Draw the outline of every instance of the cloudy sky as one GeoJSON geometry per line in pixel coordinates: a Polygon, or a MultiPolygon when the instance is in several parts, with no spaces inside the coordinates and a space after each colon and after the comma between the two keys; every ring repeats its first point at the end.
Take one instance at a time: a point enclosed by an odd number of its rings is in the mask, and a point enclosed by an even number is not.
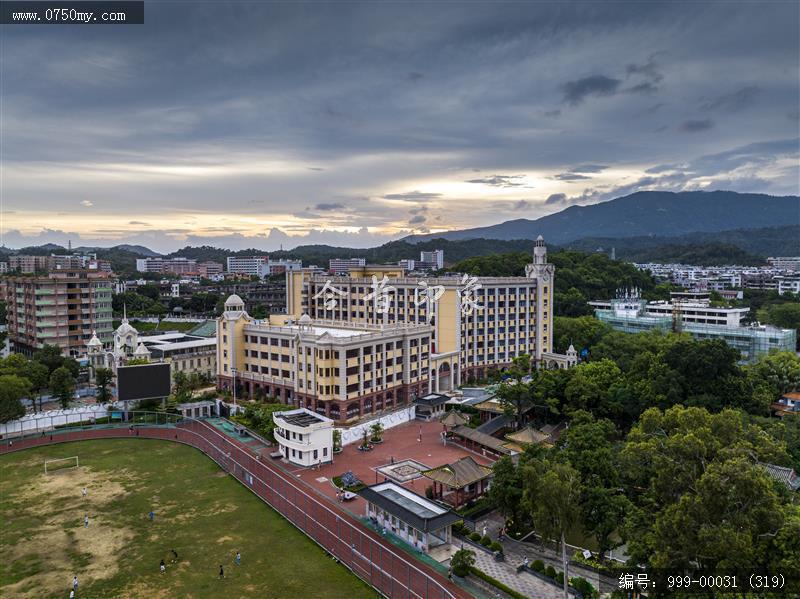
{"type": "Polygon", "coordinates": [[[4,26],[0,36],[2,115],[2,242],[9,247],[46,242],[109,245],[139,242],[161,251],[205,243],[229,247],[288,248],[305,242],[367,247],[412,233],[481,226],[515,218],[536,218],[574,204],[602,201],[640,189],[724,189],[782,194],[798,194],[800,6],[797,2],[369,2],[148,2],[145,26],[4,26]]]}

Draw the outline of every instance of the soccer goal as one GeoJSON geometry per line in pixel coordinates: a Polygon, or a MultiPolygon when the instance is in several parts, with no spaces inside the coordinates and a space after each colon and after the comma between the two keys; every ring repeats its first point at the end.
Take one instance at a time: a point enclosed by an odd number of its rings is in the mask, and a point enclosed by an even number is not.
{"type": "Polygon", "coordinates": [[[45,474],[49,474],[58,471],[66,469],[77,468],[79,467],[79,460],[78,456],[73,456],[71,457],[46,460],[44,461],[45,474]]]}

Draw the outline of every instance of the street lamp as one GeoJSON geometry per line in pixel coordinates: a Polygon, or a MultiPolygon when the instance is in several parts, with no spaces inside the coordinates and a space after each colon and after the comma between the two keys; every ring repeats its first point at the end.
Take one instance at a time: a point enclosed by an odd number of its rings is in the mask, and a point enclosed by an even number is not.
{"type": "Polygon", "coordinates": [[[236,399],[236,380],[237,368],[233,367],[232,366],[231,371],[233,379],[233,399],[234,415],[238,412],[237,408],[236,399]]]}

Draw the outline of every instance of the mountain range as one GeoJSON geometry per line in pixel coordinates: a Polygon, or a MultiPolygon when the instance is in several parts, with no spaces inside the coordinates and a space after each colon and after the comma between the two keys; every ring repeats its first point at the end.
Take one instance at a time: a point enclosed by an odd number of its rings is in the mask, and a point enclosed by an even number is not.
{"type": "Polygon", "coordinates": [[[481,238],[490,239],[533,239],[541,233],[549,243],[563,244],[587,237],[625,238],[639,236],[676,236],[696,232],[715,232],[739,229],[749,229],[800,224],[800,197],[716,191],[665,192],[657,191],[643,191],[604,202],[586,206],[571,206],[559,212],[533,220],[517,219],[490,226],[407,237],[403,239],[412,243],[435,238],[461,240],[481,238]]]}
{"type": "MultiPolygon", "coordinates": [[[[517,219],[486,227],[424,235],[411,236],[370,249],[358,249],[320,245],[300,246],[291,250],[267,252],[257,248],[235,251],[208,246],[184,248],[168,255],[223,262],[227,256],[265,254],[278,258],[302,259],[304,263],[326,266],[330,258],[343,257],[364,258],[371,262],[394,262],[407,258],[416,258],[421,250],[443,249],[447,263],[453,263],[466,258],[497,253],[530,250],[533,239],[541,233],[553,249],[560,247],[588,252],[610,252],[613,247],[618,258],[633,261],[681,261],[692,264],[759,264],[766,256],[800,255],[800,197],[714,191],[710,192],[640,192],[592,206],[575,206],[535,220],[517,219]]],[[[135,271],[135,258],[162,255],[144,246],[122,244],[109,248],[81,247],[72,249],[76,252],[96,252],[99,258],[110,260],[115,271],[126,274],[135,271]]],[[[0,248],[0,254],[19,253],[44,254],[64,252],[66,248],[53,244],[17,249],[0,248]]]]}

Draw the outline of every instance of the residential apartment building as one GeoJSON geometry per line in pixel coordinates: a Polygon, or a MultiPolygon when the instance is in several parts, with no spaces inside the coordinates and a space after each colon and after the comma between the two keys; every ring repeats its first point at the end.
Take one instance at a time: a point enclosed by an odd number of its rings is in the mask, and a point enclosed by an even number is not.
{"type": "Polygon", "coordinates": [[[5,297],[7,304],[8,333],[12,351],[31,355],[46,344],[59,346],[65,355],[77,357],[84,353],[86,343],[95,331],[102,344],[110,344],[112,335],[112,281],[107,273],[95,270],[56,270],[45,276],[10,276],[6,278],[5,297]]]}
{"type": "Polygon", "coordinates": [[[198,271],[198,264],[196,260],[184,257],[166,258],[156,257],[136,259],[136,267],[139,272],[166,274],[196,274],[198,271]]]}
{"type": "Polygon", "coordinates": [[[224,270],[224,266],[220,263],[212,261],[207,261],[198,263],[197,268],[198,276],[206,278],[210,278],[213,276],[222,274],[224,270]]]}
{"type": "Polygon", "coordinates": [[[362,258],[349,258],[345,259],[339,258],[329,259],[329,272],[332,274],[345,274],[352,268],[364,267],[366,264],[366,259],[362,258]]]}
{"type": "Polygon", "coordinates": [[[792,257],[770,257],[766,259],[769,265],[776,269],[796,272],[800,271],[800,256],[796,256],[792,257]]]}
{"type": "Polygon", "coordinates": [[[431,347],[431,326],[426,324],[392,324],[352,323],[312,318],[306,314],[296,320],[286,319],[279,325],[253,319],[245,312],[243,299],[233,294],[226,300],[224,313],[218,321],[217,339],[218,386],[230,390],[235,381],[250,398],[262,394],[300,408],[305,408],[337,421],[351,421],[382,410],[405,404],[427,392],[429,384],[429,362],[431,347]]]}
{"type": "Polygon", "coordinates": [[[9,271],[23,273],[27,273],[44,272],[49,270],[49,256],[31,255],[12,255],[8,257],[8,267],[9,271]]]}
{"type": "Polygon", "coordinates": [[[263,276],[263,268],[269,264],[269,257],[265,255],[263,256],[251,256],[247,257],[239,256],[232,256],[227,258],[227,272],[247,275],[252,276],[263,276]]]}

